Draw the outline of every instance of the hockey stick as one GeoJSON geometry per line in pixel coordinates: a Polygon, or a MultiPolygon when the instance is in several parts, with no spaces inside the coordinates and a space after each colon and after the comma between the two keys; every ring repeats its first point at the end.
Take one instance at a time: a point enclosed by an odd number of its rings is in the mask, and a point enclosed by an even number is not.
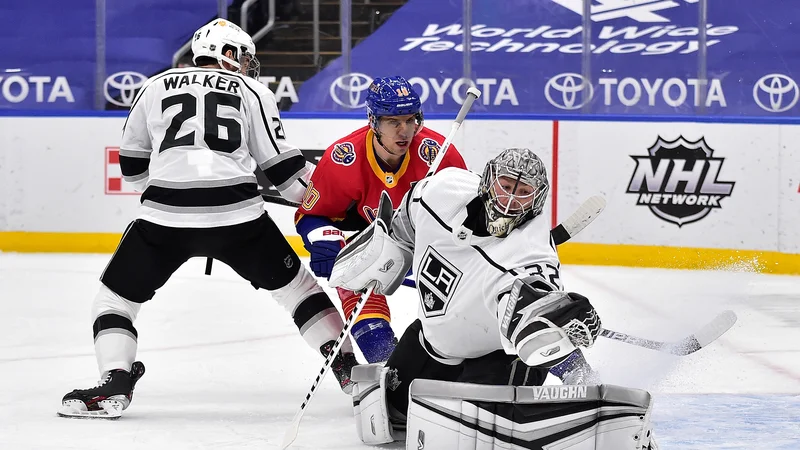
{"type": "Polygon", "coordinates": [[[600,195],[595,195],[586,200],[583,204],[564,221],[551,230],[551,237],[553,238],[555,245],[561,245],[576,235],[594,220],[604,209],[606,205],[605,199],[600,195]]]}
{"type": "Polygon", "coordinates": [[[601,329],[600,336],[638,346],[675,355],[684,356],[691,354],[705,347],[709,344],[717,339],[730,329],[737,322],[737,316],[733,311],[727,310],[720,314],[699,330],[693,334],[685,338],[675,342],[665,342],[646,339],[606,329],[601,329]]]}
{"type": "Polygon", "coordinates": [[[348,336],[351,327],[365,305],[367,300],[372,294],[374,287],[374,282],[369,288],[366,293],[361,296],[347,320],[331,351],[326,358],[324,365],[317,376],[299,409],[296,413],[289,427],[286,431],[280,449],[285,450],[293,443],[297,436],[300,422],[307,406],[315,393],[318,386],[330,369],[333,360],[340,350],[348,336]]]}
{"type": "MultiPolygon", "coordinates": [[[[371,282],[366,293],[359,298],[353,310],[349,316],[340,334],[336,340],[331,351],[327,357],[323,366],[307,394],[305,399],[300,408],[295,415],[290,425],[285,434],[281,449],[286,449],[296,439],[301,419],[308,404],[316,391],[319,384],[324,378],[331,367],[333,359],[337,355],[345,341],[348,337],[349,331],[371,295],[377,283],[371,282]]],[[[387,192],[383,191],[381,195],[376,218],[371,226],[384,226],[386,233],[391,223],[393,209],[391,200],[387,192]]],[[[337,260],[348,253],[348,247],[352,245],[357,246],[361,244],[353,240],[340,254],[337,260]]]]}
{"type": "Polygon", "coordinates": [[[481,96],[481,92],[476,87],[469,87],[466,92],[466,97],[451,127],[451,129],[433,161],[431,163],[430,167],[425,176],[426,178],[434,174],[443,161],[444,157],[454,138],[456,133],[461,126],[474,101],[481,96]]]}
{"type": "Polygon", "coordinates": [[[289,200],[279,196],[267,195],[263,194],[262,197],[265,201],[265,202],[269,203],[297,208],[300,206],[300,203],[289,200]]]}

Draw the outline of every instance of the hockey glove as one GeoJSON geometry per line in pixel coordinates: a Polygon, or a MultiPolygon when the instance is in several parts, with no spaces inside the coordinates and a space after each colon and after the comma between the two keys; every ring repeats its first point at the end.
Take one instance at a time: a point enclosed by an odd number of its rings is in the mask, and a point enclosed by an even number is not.
{"type": "Polygon", "coordinates": [[[345,238],[343,232],[335,227],[331,226],[324,226],[313,230],[306,235],[304,239],[305,248],[310,252],[310,268],[317,277],[329,278],[335,261],[338,254],[345,245],[345,238]]]}
{"type": "Polygon", "coordinates": [[[550,292],[536,288],[522,280],[515,280],[510,293],[504,296],[498,306],[498,317],[500,321],[500,330],[506,352],[511,354],[516,353],[527,365],[549,367],[562,361],[579,346],[590,347],[601,330],[600,319],[587,298],[579,294],[556,291],[550,292]]]}
{"type": "Polygon", "coordinates": [[[544,315],[548,319],[558,326],[565,330],[571,341],[576,347],[591,347],[599,334],[602,326],[600,319],[596,311],[585,296],[571,292],[566,294],[568,295],[568,301],[558,308],[544,315]]]}

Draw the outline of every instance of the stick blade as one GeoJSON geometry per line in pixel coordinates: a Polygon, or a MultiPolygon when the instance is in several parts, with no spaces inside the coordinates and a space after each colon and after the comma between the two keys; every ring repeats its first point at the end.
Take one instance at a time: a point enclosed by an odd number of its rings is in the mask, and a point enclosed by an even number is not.
{"type": "Polygon", "coordinates": [[[290,447],[295,440],[297,436],[298,432],[302,409],[296,413],[290,425],[285,432],[283,440],[280,447],[280,450],[284,450],[290,447]]]}
{"type": "Polygon", "coordinates": [[[674,346],[671,353],[683,356],[693,353],[705,347],[726,333],[737,322],[737,316],[733,311],[727,310],[720,314],[693,335],[681,341],[674,346]]]}
{"type": "Polygon", "coordinates": [[[606,199],[600,195],[595,195],[586,200],[579,208],[562,223],[552,230],[552,235],[556,245],[560,245],[576,235],[595,219],[604,209],[606,205],[606,199]]]}

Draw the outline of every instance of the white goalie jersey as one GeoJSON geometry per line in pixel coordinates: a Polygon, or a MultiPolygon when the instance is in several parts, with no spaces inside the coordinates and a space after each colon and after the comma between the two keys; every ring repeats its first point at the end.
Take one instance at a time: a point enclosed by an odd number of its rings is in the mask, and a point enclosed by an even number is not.
{"type": "Polygon", "coordinates": [[[541,216],[527,221],[504,239],[472,232],[486,227],[471,225],[480,218],[479,209],[484,207],[478,196],[480,175],[461,169],[447,168],[432,177],[422,180],[407,194],[392,220],[392,237],[414,248],[413,270],[420,300],[418,317],[421,319],[426,349],[431,356],[446,363],[458,363],[461,359],[479,357],[503,348],[498,323],[498,303],[502,295],[508,293],[515,279],[535,276],[553,290],[563,290],[560,274],[560,265],[548,222],[541,216]]]}

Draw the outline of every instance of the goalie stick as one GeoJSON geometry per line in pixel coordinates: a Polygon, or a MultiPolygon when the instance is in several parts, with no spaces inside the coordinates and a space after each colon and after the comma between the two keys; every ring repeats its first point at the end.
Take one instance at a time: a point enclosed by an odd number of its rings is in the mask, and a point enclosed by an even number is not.
{"type": "Polygon", "coordinates": [[[591,197],[582,203],[575,212],[560,224],[551,230],[551,235],[554,241],[555,245],[561,245],[576,235],[592,222],[604,209],[606,205],[606,200],[600,195],[596,195],[591,197]]]}
{"type": "Polygon", "coordinates": [[[720,314],[699,330],[693,334],[676,342],[666,342],[651,340],[607,329],[601,329],[600,336],[637,346],[654,350],[675,355],[684,356],[691,354],[705,347],[728,331],[737,322],[737,316],[733,311],[727,310],[720,314]]]}

